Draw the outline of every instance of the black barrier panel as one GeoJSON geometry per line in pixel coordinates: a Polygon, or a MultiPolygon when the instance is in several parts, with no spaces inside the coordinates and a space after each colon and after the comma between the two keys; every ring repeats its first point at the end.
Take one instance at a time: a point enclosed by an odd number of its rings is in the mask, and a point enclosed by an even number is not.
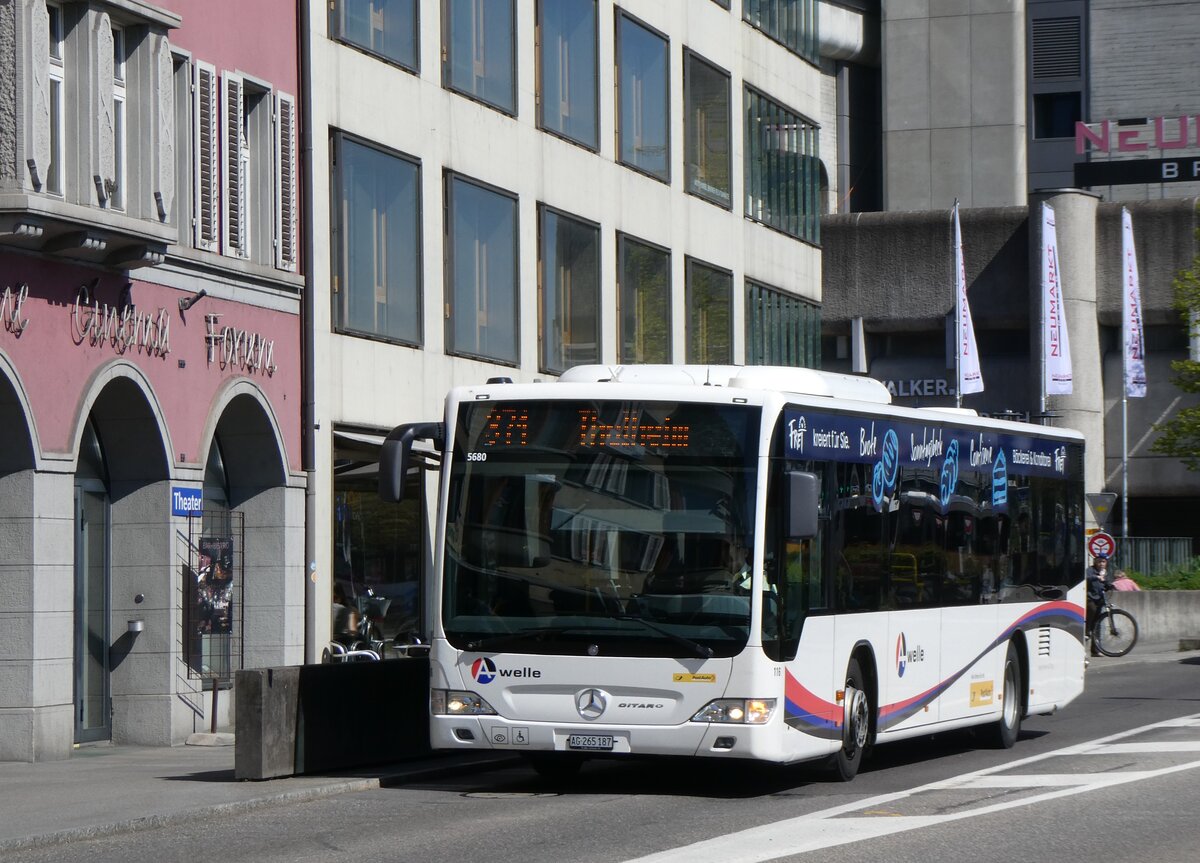
{"type": "Polygon", "coordinates": [[[338,771],[358,767],[384,764],[427,756],[430,752],[429,737],[429,690],[430,666],[427,656],[373,662],[356,662],[301,666],[300,672],[296,743],[295,770],[296,775],[338,771]]]}

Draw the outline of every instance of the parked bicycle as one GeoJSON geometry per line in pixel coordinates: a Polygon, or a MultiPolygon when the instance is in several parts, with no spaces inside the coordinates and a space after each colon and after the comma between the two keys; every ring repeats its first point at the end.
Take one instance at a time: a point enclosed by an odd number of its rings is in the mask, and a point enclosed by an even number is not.
{"type": "Polygon", "coordinates": [[[1109,600],[1109,593],[1115,588],[1107,584],[1100,597],[1101,605],[1091,629],[1092,646],[1101,654],[1111,657],[1120,657],[1129,653],[1136,644],[1138,636],[1138,624],[1133,615],[1127,611],[1113,606],[1109,600]]]}

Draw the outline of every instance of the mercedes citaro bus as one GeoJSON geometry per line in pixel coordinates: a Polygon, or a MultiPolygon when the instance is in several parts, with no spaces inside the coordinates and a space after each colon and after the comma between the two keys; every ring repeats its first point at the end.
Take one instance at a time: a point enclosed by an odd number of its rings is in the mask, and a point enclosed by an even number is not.
{"type": "Polygon", "coordinates": [[[1083,438],[1074,431],[979,417],[973,411],[893,407],[888,391],[874,380],[794,368],[713,366],[584,366],[551,383],[516,384],[501,379],[449,393],[443,422],[400,425],[387,437],[380,467],[380,494],[398,501],[415,439],[429,439],[442,455],[434,567],[430,582],[431,742],[438,749],[524,753],[542,773],[565,773],[597,755],[667,755],[789,763],[822,760],[834,776],[850,780],[873,744],[974,725],[1000,747],[1013,745],[1024,716],[1052,712],[1081,694],[1085,667],[1083,438]]]}

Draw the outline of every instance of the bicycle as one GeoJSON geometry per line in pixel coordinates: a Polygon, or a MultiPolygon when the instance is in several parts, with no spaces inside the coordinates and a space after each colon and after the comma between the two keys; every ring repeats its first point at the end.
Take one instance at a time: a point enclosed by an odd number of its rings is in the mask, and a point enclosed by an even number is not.
{"type": "Polygon", "coordinates": [[[1116,607],[1110,603],[1108,594],[1113,589],[1111,585],[1106,585],[1102,595],[1100,610],[1091,629],[1091,643],[1099,653],[1111,657],[1120,657],[1129,653],[1136,644],[1138,636],[1138,624],[1133,615],[1127,611],[1116,607]]]}

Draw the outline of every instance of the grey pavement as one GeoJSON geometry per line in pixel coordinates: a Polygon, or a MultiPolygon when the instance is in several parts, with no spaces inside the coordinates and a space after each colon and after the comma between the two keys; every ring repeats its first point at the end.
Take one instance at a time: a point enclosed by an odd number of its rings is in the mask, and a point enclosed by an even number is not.
{"type": "Polygon", "coordinates": [[[400,784],[512,763],[514,758],[505,754],[473,756],[443,755],[325,775],[300,776],[258,781],[234,779],[234,745],[194,745],[154,747],[97,744],[77,747],[67,760],[35,763],[0,762],[0,859],[8,852],[157,827],[224,814],[400,784]]]}
{"type": "MultiPolygon", "coordinates": [[[[0,857],[7,852],[157,827],[265,806],[279,805],[331,795],[397,785],[464,772],[481,771],[512,763],[514,757],[502,753],[474,756],[444,755],[334,774],[292,777],[258,781],[242,781],[234,779],[234,745],[191,745],[171,747],[145,747],[114,745],[92,745],[78,747],[67,760],[35,763],[0,762],[0,857]]],[[[1171,661],[1197,655],[1197,651],[1181,652],[1168,645],[1141,645],[1125,658],[1091,657],[1089,672],[1125,663],[1171,661]]]]}

